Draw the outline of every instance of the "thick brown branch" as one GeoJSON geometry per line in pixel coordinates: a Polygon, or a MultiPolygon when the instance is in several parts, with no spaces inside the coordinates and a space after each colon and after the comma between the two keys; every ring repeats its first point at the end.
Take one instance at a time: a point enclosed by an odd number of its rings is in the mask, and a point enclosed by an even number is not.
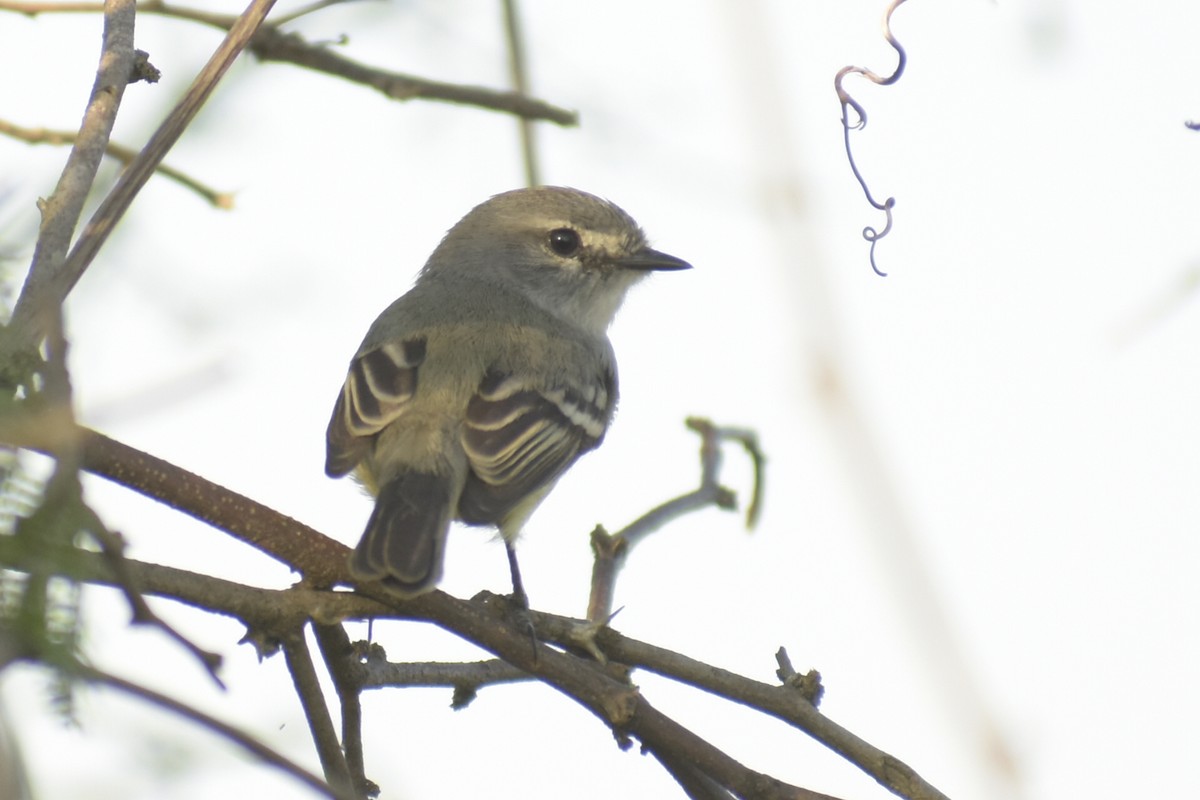
{"type": "Polygon", "coordinates": [[[66,438],[78,437],[84,468],[202,520],[242,540],[303,574],[306,581],[315,586],[328,586],[350,579],[345,564],[348,551],[344,545],[297,521],[174,465],[85,428],[65,429],[61,426],[44,424],[47,420],[10,414],[0,417],[0,442],[50,453],[60,450],[66,438]]]}
{"type": "MultiPolygon", "coordinates": [[[[490,644],[502,639],[527,663],[531,656],[524,630],[507,623],[502,612],[495,609],[498,599],[468,604],[438,592],[406,604],[402,610],[356,594],[295,588],[284,590],[257,589],[177,569],[129,560],[125,564],[143,591],[239,618],[259,634],[281,638],[309,617],[325,621],[335,633],[334,648],[322,643],[327,663],[344,665],[333,671],[345,707],[350,696],[357,708],[357,687],[410,684],[458,686],[462,680],[479,681],[494,668],[473,665],[397,665],[385,668],[376,661],[371,674],[351,668],[354,658],[343,630],[332,622],[343,619],[427,619],[453,632],[461,633],[464,618],[480,638],[472,640],[514,665],[495,669],[496,680],[514,680],[510,669],[541,678],[542,654],[550,652],[564,659],[574,673],[582,672],[585,684],[593,672],[608,681],[600,690],[616,693],[605,702],[593,700],[600,707],[620,705],[613,698],[632,689],[596,664],[540,647],[537,665],[520,664],[490,644]]],[[[765,712],[793,725],[847,758],[892,791],[912,800],[946,800],[943,795],[902,762],[867,743],[818,712],[804,693],[790,686],[771,686],[625,636],[605,627],[596,634],[599,646],[614,662],[645,669],[765,712]]],[[[110,568],[99,555],[79,552],[69,559],[57,558],[55,564],[70,564],[69,577],[114,585],[110,568]]],[[[534,617],[541,640],[574,647],[579,620],[535,612],[534,617]]],[[[14,544],[0,536],[0,564],[19,569],[27,568],[14,544]]],[[[629,726],[624,732],[637,736],[637,729],[629,726]]],[[[322,626],[317,626],[318,640],[322,642],[322,626]]],[[[589,696],[596,697],[596,689],[588,688],[589,696]]]]}
{"type": "MultiPolygon", "coordinates": [[[[669,758],[672,746],[667,731],[672,728],[631,687],[604,673],[600,667],[541,646],[535,659],[523,628],[510,623],[495,602],[467,603],[436,591],[400,604],[380,587],[360,586],[358,591],[383,605],[354,594],[311,592],[307,597],[324,598],[312,614],[322,622],[334,622],[358,612],[349,610],[352,605],[368,601],[369,607],[356,606],[363,616],[394,616],[428,620],[473,642],[519,668],[560,689],[597,714],[619,733],[637,737],[650,749],[660,748],[669,758]]],[[[83,466],[205,519],[217,519],[222,528],[296,568],[320,586],[351,582],[347,566],[348,548],[295,521],[160,460],[81,428],[83,466]],[[238,509],[234,514],[221,513],[230,507],[238,509]],[[272,549],[277,547],[286,549],[286,556],[272,549]]],[[[602,650],[613,660],[659,672],[785,719],[847,757],[892,790],[908,798],[939,798],[943,797],[903,764],[821,716],[798,692],[755,682],[658,648],[632,642],[604,628],[597,635],[602,650]]],[[[737,763],[709,751],[701,739],[680,740],[688,759],[700,752],[718,773],[706,772],[724,786],[749,786],[753,781],[737,763]]],[[[575,645],[574,621],[538,614],[536,618],[541,639],[575,645]]],[[[252,620],[276,603],[246,595],[258,591],[241,587],[239,592],[231,591],[212,607],[226,609],[235,598],[243,601],[242,611],[252,620]]],[[[45,426],[15,425],[12,417],[0,418],[0,439],[22,446],[31,446],[29,427],[46,435],[45,426]]],[[[159,593],[159,584],[149,576],[135,574],[146,593],[159,593]]],[[[293,606],[292,613],[303,618],[303,611],[293,606]]]]}

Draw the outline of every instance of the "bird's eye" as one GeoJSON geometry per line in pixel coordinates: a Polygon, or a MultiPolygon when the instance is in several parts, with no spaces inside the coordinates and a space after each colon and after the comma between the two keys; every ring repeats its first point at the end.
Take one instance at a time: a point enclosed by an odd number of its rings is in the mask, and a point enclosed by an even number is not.
{"type": "Polygon", "coordinates": [[[571,228],[559,228],[549,232],[549,244],[553,252],[563,257],[571,257],[578,253],[581,247],[581,240],[579,234],[571,228]]]}

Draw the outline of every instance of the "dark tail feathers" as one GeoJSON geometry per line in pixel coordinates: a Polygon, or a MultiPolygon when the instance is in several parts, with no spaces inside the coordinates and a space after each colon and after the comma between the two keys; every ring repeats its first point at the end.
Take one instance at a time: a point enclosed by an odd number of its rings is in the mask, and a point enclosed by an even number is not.
{"type": "Polygon", "coordinates": [[[400,475],[383,486],[378,494],[375,507],[362,538],[350,559],[351,572],[358,578],[368,580],[383,579],[390,588],[405,596],[415,596],[433,589],[441,577],[445,540],[450,522],[451,488],[449,478],[430,474],[412,472],[400,475]]]}

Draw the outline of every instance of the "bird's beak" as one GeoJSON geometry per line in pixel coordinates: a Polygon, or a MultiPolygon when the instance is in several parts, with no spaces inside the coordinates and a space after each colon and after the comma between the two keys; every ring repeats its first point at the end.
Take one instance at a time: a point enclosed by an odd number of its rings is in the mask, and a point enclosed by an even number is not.
{"type": "Polygon", "coordinates": [[[616,259],[616,265],[628,269],[646,271],[669,271],[690,269],[691,265],[684,260],[650,248],[644,248],[634,253],[616,259]]]}

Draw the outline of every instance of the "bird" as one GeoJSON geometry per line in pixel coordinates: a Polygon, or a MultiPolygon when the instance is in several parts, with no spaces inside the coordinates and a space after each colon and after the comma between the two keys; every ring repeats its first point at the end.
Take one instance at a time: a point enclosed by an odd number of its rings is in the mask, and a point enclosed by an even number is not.
{"type": "Polygon", "coordinates": [[[325,471],[332,478],[352,473],[375,498],[374,508],[348,564],[355,580],[381,582],[402,599],[432,591],[442,577],[446,536],[453,521],[496,528],[505,545],[517,604],[529,608],[516,557],[515,543],[527,519],[573,463],[603,442],[618,399],[617,365],[607,331],[629,288],[652,272],[690,269],[690,263],[650,247],[640,225],[619,206],[589,193],[566,187],[544,186],[502,192],[476,206],[444,235],[409,290],[380,313],[352,359],[327,427],[325,471]]]}

